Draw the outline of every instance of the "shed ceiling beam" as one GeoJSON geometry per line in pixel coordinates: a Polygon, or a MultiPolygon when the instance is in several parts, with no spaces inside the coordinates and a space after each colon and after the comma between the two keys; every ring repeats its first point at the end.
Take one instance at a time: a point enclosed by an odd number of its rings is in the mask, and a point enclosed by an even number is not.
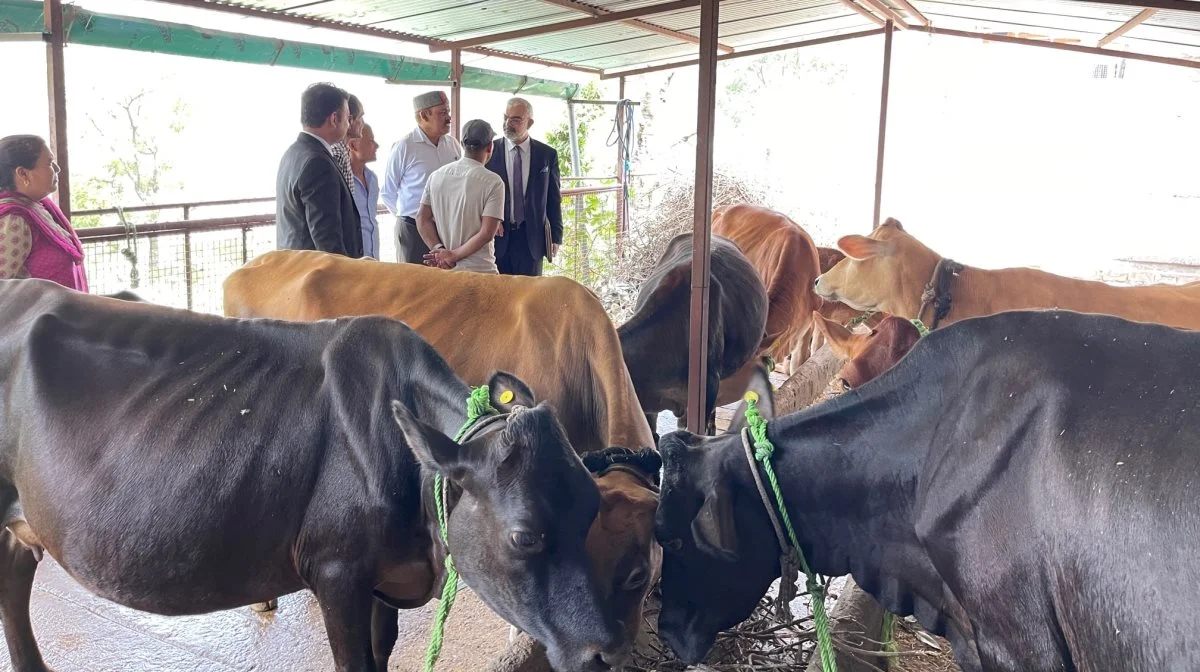
{"type": "Polygon", "coordinates": [[[899,13],[894,10],[882,0],[862,0],[863,3],[888,19],[892,20],[896,26],[903,30],[909,29],[909,25],[899,13]]]}
{"type": "Polygon", "coordinates": [[[1101,38],[1097,45],[1102,48],[1152,17],[1158,10],[1154,8],[1148,8],[1143,10],[1113,31],[1101,38]]]}
{"type": "MultiPolygon", "coordinates": [[[[693,44],[700,44],[700,38],[687,33],[671,29],[639,19],[628,19],[621,21],[628,25],[693,44]]],[[[611,12],[574,0],[540,0],[546,3],[565,8],[588,13],[595,17],[609,15],[611,12]]],[[[733,47],[717,42],[717,47],[720,52],[730,53],[734,51],[733,47]]]]}
{"type": "MultiPolygon", "coordinates": [[[[753,49],[749,49],[731,54],[717,56],[718,61],[754,56],[781,51],[842,41],[881,34],[885,31],[881,28],[837,35],[786,43],[753,49]]],[[[695,65],[699,63],[699,58],[689,60],[631,69],[606,72],[601,75],[601,79],[608,79],[633,76],[668,70],[695,65]]]]}
{"type": "Polygon", "coordinates": [[[863,7],[854,0],[840,0],[840,2],[857,13],[880,26],[884,26],[886,21],[863,7]]]}
{"type": "MultiPolygon", "coordinates": [[[[323,28],[346,33],[360,34],[418,44],[431,45],[441,43],[440,40],[377,27],[272,11],[251,7],[213,2],[209,0],[153,0],[160,3],[208,10],[312,27],[323,28]]],[[[597,68],[582,66],[484,48],[463,49],[463,51],[482,56],[487,56],[577,71],[595,75],[602,71],[597,68]]]]}
{"type": "Polygon", "coordinates": [[[1090,2],[1096,4],[1118,5],[1122,6],[1133,7],[1151,8],[1169,10],[1192,12],[1200,12],[1200,1],[1194,0],[1087,0],[1090,2]]]}
{"type": "Polygon", "coordinates": [[[930,21],[907,0],[896,0],[897,3],[914,19],[923,25],[930,25],[930,21]]]}
{"type": "Polygon", "coordinates": [[[480,36],[431,46],[432,52],[455,48],[462,49],[499,43],[506,41],[600,25],[619,21],[624,22],[628,20],[650,15],[691,8],[699,5],[701,0],[678,0],[664,4],[649,6],[635,9],[602,14],[545,25],[480,36]]]}
{"type": "Polygon", "coordinates": [[[929,27],[914,27],[913,30],[927,32],[931,34],[980,39],[986,41],[1016,44],[1084,53],[1119,57],[1168,65],[1172,65],[1196,69],[1200,69],[1200,60],[1156,56],[1141,53],[1071,44],[973,32],[929,27]]]}

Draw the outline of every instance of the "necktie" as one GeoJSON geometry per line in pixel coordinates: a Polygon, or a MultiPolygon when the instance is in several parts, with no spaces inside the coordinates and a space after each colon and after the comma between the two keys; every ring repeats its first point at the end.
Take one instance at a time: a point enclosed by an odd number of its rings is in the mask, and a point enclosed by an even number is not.
{"type": "Polygon", "coordinates": [[[513,160],[513,175],[510,175],[512,196],[513,200],[512,209],[513,223],[518,225],[523,223],[525,219],[524,206],[523,162],[522,157],[522,152],[520,146],[515,146],[513,150],[515,154],[513,160]]]}

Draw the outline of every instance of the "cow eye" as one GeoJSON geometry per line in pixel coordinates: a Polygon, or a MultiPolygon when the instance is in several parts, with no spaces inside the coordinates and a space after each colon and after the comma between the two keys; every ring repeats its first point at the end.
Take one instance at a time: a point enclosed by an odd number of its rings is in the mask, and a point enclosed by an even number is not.
{"type": "Polygon", "coordinates": [[[649,574],[644,567],[636,567],[627,577],[623,586],[623,590],[628,591],[636,591],[644,588],[649,578],[649,574]]]}
{"type": "Polygon", "coordinates": [[[679,552],[682,548],[683,544],[682,539],[678,538],[675,538],[662,545],[664,549],[670,552],[679,552]]]}
{"type": "Polygon", "coordinates": [[[522,530],[517,530],[510,533],[510,541],[515,548],[524,552],[528,552],[532,553],[539,552],[544,548],[544,535],[536,535],[530,532],[522,530]]]}

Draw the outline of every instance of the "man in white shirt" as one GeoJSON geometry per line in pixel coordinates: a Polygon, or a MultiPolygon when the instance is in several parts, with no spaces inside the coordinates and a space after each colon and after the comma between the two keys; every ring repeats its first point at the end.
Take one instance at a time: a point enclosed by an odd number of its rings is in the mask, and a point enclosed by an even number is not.
{"type": "Polygon", "coordinates": [[[451,118],[448,98],[441,91],[432,91],[414,97],[413,103],[417,125],[413,132],[396,142],[393,146],[384,171],[381,199],[391,214],[395,216],[395,233],[397,240],[398,261],[421,264],[428,250],[417,231],[416,218],[427,179],[437,169],[458,160],[462,155],[461,145],[450,134],[451,118]]]}
{"type": "Polygon", "coordinates": [[[500,224],[504,214],[504,185],[502,179],[484,166],[492,154],[493,129],[484,120],[471,120],[463,128],[462,139],[465,155],[461,160],[435,170],[427,182],[417,219],[420,235],[431,251],[424,256],[424,263],[441,268],[498,274],[494,248],[494,237],[500,232],[500,224]]]}

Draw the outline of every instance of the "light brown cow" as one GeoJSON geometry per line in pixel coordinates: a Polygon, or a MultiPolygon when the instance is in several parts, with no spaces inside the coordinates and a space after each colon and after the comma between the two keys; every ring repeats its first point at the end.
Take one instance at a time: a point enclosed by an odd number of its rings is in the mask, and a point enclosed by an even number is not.
{"type": "MultiPolygon", "coordinates": [[[[471,385],[484,384],[493,370],[510,371],[526,382],[539,398],[553,404],[574,448],[581,453],[614,447],[653,448],[654,440],[625,365],[616,331],[598,298],[583,286],[567,278],[506,276],[440,270],[415,264],[394,264],[309,251],[279,250],[259,256],[232,273],[224,282],[224,311],[227,316],[271,318],[303,321],[372,314],[402,320],[433,346],[462,380],[471,385]]],[[[641,625],[641,604],[658,574],[662,554],[653,537],[657,467],[634,459],[596,472],[603,505],[589,534],[588,547],[598,572],[612,592],[607,597],[616,617],[624,621],[631,639],[641,625]]],[[[584,457],[591,467],[595,455],[584,457]]]]}
{"type": "MultiPolygon", "coordinates": [[[[956,275],[943,276],[938,297],[950,299],[947,313],[940,320],[941,325],[1008,310],[1054,308],[1079,312],[1107,314],[1132,320],[1200,330],[1200,282],[1183,285],[1160,284],[1122,288],[1095,281],[1075,279],[1027,268],[991,270],[963,267],[956,275]]],[[[938,322],[928,309],[920,316],[924,290],[943,258],[904,230],[900,222],[889,218],[868,236],[854,235],[842,237],[837,244],[848,257],[817,279],[816,292],[824,298],[841,301],[858,310],[874,309],[909,318],[919,317],[932,327],[938,322]]]]}
{"type": "MultiPolygon", "coordinates": [[[[766,330],[759,352],[780,362],[800,346],[811,329],[811,314],[822,303],[813,291],[813,284],[820,271],[817,247],[806,231],[783,214],[766,208],[747,204],[718,207],[713,213],[712,234],[724,237],[735,243],[757,271],[767,292],[768,306],[766,330]]],[[[793,367],[801,362],[793,361],[793,367]]]]}
{"type": "MultiPolygon", "coordinates": [[[[874,329],[886,315],[877,312],[869,313],[852,308],[844,303],[825,299],[817,295],[819,306],[818,311],[825,319],[843,326],[853,323],[860,323],[874,329]]],[[[792,371],[804,362],[826,342],[826,333],[818,329],[815,321],[792,355],[792,371]]],[[[846,257],[842,252],[834,248],[818,247],[821,273],[826,273],[846,257]]]]}

